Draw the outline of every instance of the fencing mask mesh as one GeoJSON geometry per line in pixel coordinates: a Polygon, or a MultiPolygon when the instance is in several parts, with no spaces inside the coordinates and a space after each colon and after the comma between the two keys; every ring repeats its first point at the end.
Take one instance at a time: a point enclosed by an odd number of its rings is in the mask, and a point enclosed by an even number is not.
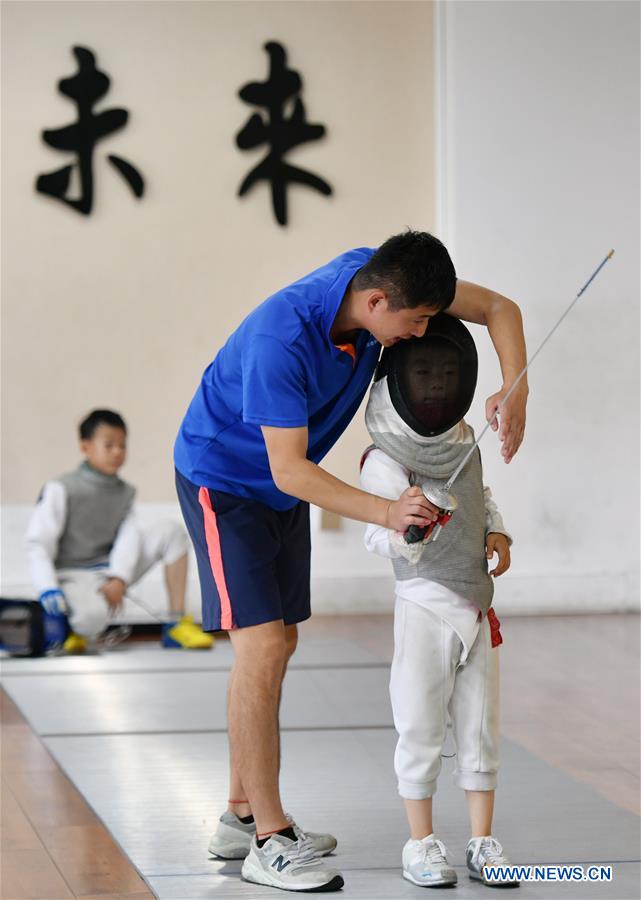
{"type": "Polygon", "coordinates": [[[462,419],[471,405],[477,381],[478,358],[472,335],[459,319],[441,313],[432,318],[423,337],[397,343],[383,352],[375,380],[387,376],[391,401],[397,413],[414,432],[425,437],[436,436],[445,432],[462,419]]]}

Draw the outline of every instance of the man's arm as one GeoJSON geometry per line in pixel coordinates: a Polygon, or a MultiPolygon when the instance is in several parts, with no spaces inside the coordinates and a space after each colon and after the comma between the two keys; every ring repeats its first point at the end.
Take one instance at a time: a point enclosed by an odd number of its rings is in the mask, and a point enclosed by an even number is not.
{"type": "Polygon", "coordinates": [[[425,497],[419,487],[409,487],[398,500],[393,501],[362,491],[343,482],[306,458],[308,446],[308,431],[307,427],[285,428],[261,426],[273,479],[278,489],[285,493],[345,517],[403,532],[413,523],[422,527],[435,519],[436,509],[425,497]]]}
{"type": "MultiPolygon", "coordinates": [[[[519,373],[526,366],[526,351],[521,314],[518,305],[504,296],[475,284],[458,280],[454,302],[446,312],[463,320],[486,326],[498,356],[503,378],[502,389],[487,399],[485,409],[486,419],[489,420],[497,409],[501,411],[499,436],[503,445],[501,451],[506,463],[510,462],[522,442],[525,426],[525,412],[528,394],[527,375],[522,379],[504,408],[501,401],[519,373]]],[[[499,426],[496,421],[492,427],[495,432],[499,426]]]]}

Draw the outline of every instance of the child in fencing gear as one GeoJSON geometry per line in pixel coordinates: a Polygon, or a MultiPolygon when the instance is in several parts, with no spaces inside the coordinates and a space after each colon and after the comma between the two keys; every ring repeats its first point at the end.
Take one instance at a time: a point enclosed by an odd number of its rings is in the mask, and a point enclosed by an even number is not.
{"type": "MultiPolygon", "coordinates": [[[[466,858],[470,876],[486,882],[483,866],[509,864],[490,829],[498,766],[498,646],[501,641],[498,621],[492,609],[493,580],[509,568],[511,541],[489,489],[483,486],[480,454],[477,449],[460,473],[453,489],[456,499],[442,521],[444,525],[421,540],[374,525],[366,527],[366,549],[392,560],[396,581],[394,629],[395,648],[391,673],[390,692],[398,741],[394,759],[400,796],[404,799],[411,835],[402,852],[403,876],[417,885],[435,887],[455,884],[458,876],[448,861],[446,848],[433,832],[432,804],[449,719],[457,749],[455,780],[466,792],[472,830],[466,858]],[[488,562],[497,553],[498,565],[488,574],[488,562]]],[[[360,483],[364,490],[395,500],[410,486],[436,497],[474,442],[473,431],[463,418],[472,403],[479,364],[472,336],[460,321],[443,313],[432,318],[423,337],[391,346],[383,351],[364,417],[373,445],[363,455],[360,483]]]]}
{"type": "MultiPolygon", "coordinates": [[[[122,604],[127,587],[135,583],[158,561],[164,564],[171,609],[181,615],[184,606],[187,565],[188,538],[182,526],[173,522],[160,522],[148,529],[139,528],[133,512],[135,489],[117,475],[126,458],[126,424],[119,414],[109,410],[94,410],[80,424],[80,447],[85,459],[77,469],[46,483],[30,520],[26,537],[26,548],[32,579],[42,605],[45,622],[63,641],[66,652],[80,651],[105,632],[113,615],[122,604]],[[69,635],[63,635],[65,619],[70,630],[69,635]]],[[[211,647],[214,639],[185,617],[166,626],[165,644],[189,647],[211,647]]]]}

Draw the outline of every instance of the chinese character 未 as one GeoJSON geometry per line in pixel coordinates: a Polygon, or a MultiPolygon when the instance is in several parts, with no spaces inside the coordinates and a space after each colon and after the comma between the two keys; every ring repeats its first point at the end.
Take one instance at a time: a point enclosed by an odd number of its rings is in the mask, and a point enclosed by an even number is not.
{"type": "MultiPolygon", "coordinates": [[[[39,176],[36,182],[36,190],[68,205],[80,213],[90,215],[93,203],[93,152],[97,142],[124,127],[128,120],[129,112],[122,108],[115,108],[95,113],[92,106],[109,91],[110,78],[96,67],[95,55],[89,49],[77,46],[72,49],[79,66],[77,73],[60,81],[58,85],[59,91],[77,104],[78,117],[76,122],[67,126],[42,132],[43,139],[53,149],[77,153],[77,163],[39,176]],[[81,191],[79,199],[71,199],[66,196],[74,166],[78,167],[81,191]]],[[[108,160],[127,182],[136,197],[142,197],[144,190],[144,180],[136,168],[121,157],[108,155],[108,160]]]]}

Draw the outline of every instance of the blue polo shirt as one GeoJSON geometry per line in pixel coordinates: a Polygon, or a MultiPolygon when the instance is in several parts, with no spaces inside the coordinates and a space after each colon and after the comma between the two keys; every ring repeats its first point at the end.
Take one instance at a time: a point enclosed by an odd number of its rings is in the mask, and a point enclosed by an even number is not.
{"type": "Polygon", "coordinates": [[[279,491],[272,479],[266,449],[260,426],[293,427],[307,426],[309,437],[307,458],[318,464],[339,438],[355,414],[371,382],[381,346],[367,331],[360,331],[355,344],[355,357],[334,345],[329,333],[350,280],[375,252],[371,248],[357,248],[346,253],[268,298],[243,321],[207,368],[179,430],[174,450],[175,467],[194,484],[260,501],[278,511],[293,508],[298,499],[279,491]]]}

